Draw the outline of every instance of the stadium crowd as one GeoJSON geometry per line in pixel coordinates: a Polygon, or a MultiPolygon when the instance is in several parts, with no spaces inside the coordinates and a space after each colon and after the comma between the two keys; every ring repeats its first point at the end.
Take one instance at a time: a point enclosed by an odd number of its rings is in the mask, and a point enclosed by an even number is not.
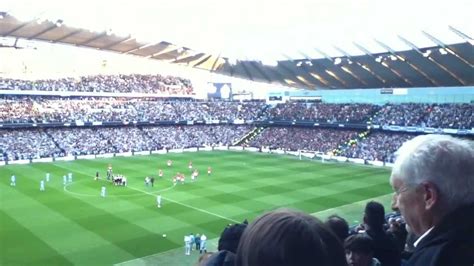
{"type": "Polygon", "coordinates": [[[59,157],[71,155],[81,155],[145,151],[167,149],[224,145],[232,145],[250,130],[249,126],[220,125],[214,126],[203,126],[177,126],[155,127],[109,127],[87,128],[59,128],[19,130],[0,130],[0,136],[2,140],[0,144],[0,160],[10,160],[31,159],[47,157],[59,157]]]}
{"type": "Polygon", "coordinates": [[[351,139],[356,137],[359,131],[351,130],[321,129],[286,127],[272,127],[266,129],[250,143],[250,146],[261,147],[267,147],[271,149],[281,149],[297,151],[298,150],[306,150],[324,152],[324,153],[331,152],[339,148],[339,146],[351,139]]]}
{"type": "Polygon", "coordinates": [[[39,158],[57,156],[61,155],[61,151],[57,146],[52,138],[47,134],[44,131],[31,129],[25,130],[0,130],[0,155],[0,161],[8,158],[10,160],[19,160],[33,158],[39,158]]]}
{"type": "Polygon", "coordinates": [[[384,125],[415,126],[439,128],[469,129],[474,128],[474,105],[465,103],[463,104],[440,104],[408,103],[402,104],[385,104],[372,119],[373,124],[384,125]]]}
{"type": "Polygon", "coordinates": [[[238,119],[251,120],[259,118],[266,104],[262,101],[237,102],[233,101],[203,101],[181,100],[165,100],[153,98],[126,98],[104,97],[65,97],[23,96],[5,96],[0,102],[0,123],[64,122],[72,122],[77,121],[90,122],[99,121],[103,122],[116,121],[165,121],[188,120],[234,120],[238,119]]]}
{"type": "Polygon", "coordinates": [[[289,102],[290,103],[278,104],[275,107],[268,110],[268,118],[272,120],[302,120],[318,122],[333,123],[365,123],[380,107],[376,105],[368,104],[360,104],[356,103],[348,104],[337,104],[315,103],[289,102]]]}
{"type": "Polygon", "coordinates": [[[269,106],[263,101],[206,101],[186,99],[170,99],[148,98],[92,97],[25,96],[10,96],[0,97],[0,123],[64,122],[84,121],[82,122],[137,121],[217,120],[292,120],[326,123],[368,123],[383,126],[387,125],[463,129],[469,129],[474,128],[474,104],[388,104],[381,106],[366,104],[335,104],[291,102],[274,106],[269,106]]]}
{"type": "Polygon", "coordinates": [[[149,75],[132,74],[128,75],[98,75],[75,78],[70,78],[39,80],[34,81],[13,79],[0,78],[0,89],[13,90],[53,91],[89,92],[137,93],[149,93],[169,95],[190,95],[194,94],[193,88],[190,80],[178,77],[157,75],[149,75]]]}
{"type": "Polygon", "coordinates": [[[359,158],[374,161],[394,162],[395,158],[394,152],[406,141],[414,137],[414,134],[404,133],[378,132],[373,132],[344,147],[339,155],[351,158],[359,158]]]}

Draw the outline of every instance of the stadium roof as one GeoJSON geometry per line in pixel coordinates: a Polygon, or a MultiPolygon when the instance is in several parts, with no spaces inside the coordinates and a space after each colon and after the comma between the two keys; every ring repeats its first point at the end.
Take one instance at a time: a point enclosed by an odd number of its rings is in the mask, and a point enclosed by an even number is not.
{"type": "MultiPolygon", "coordinates": [[[[352,49],[345,46],[334,46],[335,53],[330,53],[314,48],[312,54],[306,50],[278,59],[273,66],[262,63],[263,59],[232,59],[226,54],[202,52],[165,41],[152,42],[130,35],[121,35],[109,30],[97,31],[71,26],[60,19],[44,19],[40,17],[29,20],[21,20],[0,10],[0,36],[66,44],[166,61],[173,64],[180,64],[231,76],[244,78],[250,80],[284,84],[282,85],[308,89],[405,87],[446,86],[457,86],[474,85],[473,56],[472,37],[455,27],[449,27],[449,32],[458,42],[447,44],[437,37],[426,31],[419,33],[432,44],[420,46],[420,42],[404,36],[398,36],[397,40],[405,45],[400,50],[401,46],[385,41],[375,41],[379,48],[367,47],[366,43],[352,43],[352,49]],[[359,52],[354,52],[354,48],[359,52]]],[[[3,46],[17,46],[13,42],[3,46]]]]}

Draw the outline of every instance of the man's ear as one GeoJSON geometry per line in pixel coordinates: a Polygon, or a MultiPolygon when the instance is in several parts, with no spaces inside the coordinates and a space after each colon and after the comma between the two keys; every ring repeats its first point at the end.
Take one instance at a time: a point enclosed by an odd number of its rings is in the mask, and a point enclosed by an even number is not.
{"type": "Polygon", "coordinates": [[[434,184],[430,182],[424,182],[420,184],[424,194],[425,209],[428,210],[432,210],[439,200],[439,191],[435,184],[434,184]]]}

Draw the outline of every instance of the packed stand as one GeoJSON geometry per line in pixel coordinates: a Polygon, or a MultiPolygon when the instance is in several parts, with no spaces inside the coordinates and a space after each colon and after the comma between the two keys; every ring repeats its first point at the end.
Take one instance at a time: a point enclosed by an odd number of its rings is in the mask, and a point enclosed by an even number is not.
{"type": "Polygon", "coordinates": [[[165,121],[188,120],[254,120],[260,117],[266,105],[263,101],[234,102],[224,101],[213,101],[209,102],[186,100],[165,100],[153,98],[130,98],[108,97],[74,97],[16,96],[5,96],[0,99],[0,123],[29,123],[52,122],[71,122],[80,121],[85,122],[136,121],[165,121]]]}
{"type": "Polygon", "coordinates": [[[190,80],[178,77],[171,76],[134,74],[126,75],[99,75],[76,78],[70,78],[39,80],[32,81],[0,78],[0,89],[13,90],[55,91],[90,92],[128,93],[149,93],[169,95],[190,95],[194,94],[193,88],[190,80]]]}
{"type": "Polygon", "coordinates": [[[80,97],[63,98],[59,97],[25,96],[6,96],[1,100],[0,111],[0,122],[7,123],[37,123],[60,122],[70,122],[81,121],[85,122],[102,121],[123,121],[138,117],[133,106],[134,101],[118,98],[80,97]]]}
{"type": "Polygon", "coordinates": [[[407,133],[378,132],[374,132],[350,142],[350,144],[341,151],[340,155],[351,158],[359,158],[374,161],[393,162],[395,158],[394,152],[406,141],[414,137],[415,135],[407,133]]]}
{"type": "Polygon", "coordinates": [[[331,152],[339,147],[339,146],[356,137],[358,132],[354,130],[319,129],[287,127],[271,127],[266,129],[255,139],[251,141],[250,146],[259,147],[268,147],[272,149],[301,150],[309,150],[327,153],[327,152],[331,152]]]}
{"type": "Polygon", "coordinates": [[[48,157],[58,156],[61,154],[61,150],[57,146],[51,137],[42,130],[0,130],[0,160],[19,160],[34,159],[48,157]]]}
{"type": "Polygon", "coordinates": [[[215,126],[180,126],[158,127],[147,127],[143,128],[144,133],[156,143],[161,148],[166,148],[170,149],[181,148],[207,146],[231,145],[242,138],[246,134],[250,131],[251,127],[250,126],[222,125],[217,125],[215,126]]]}
{"type": "Polygon", "coordinates": [[[104,138],[102,133],[103,129],[99,128],[65,128],[61,129],[47,129],[48,134],[54,139],[63,152],[62,155],[64,156],[77,155],[84,155],[97,154],[112,153],[116,150],[110,143],[109,139],[104,138]]]}
{"type": "Polygon", "coordinates": [[[443,128],[466,129],[474,128],[474,104],[462,103],[464,104],[436,104],[414,103],[407,103],[403,104],[385,104],[377,113],[372,120],[372,124],[381,125],[413,126],[422,127],[443,128]]]}
{"type": "Polygon", "coordinates": [[[356,103],[346,104],[309,103],[295,102],[289,102],[282,104],[277,104],[275,107],[268,109],[268,118],[271,120],[300,120],[329,123],[366,123],[369,119],[380,107],[376,105],[368,104],[360,104],[356,103]]]}
{"type": "Polygon", "coordinates": [[[0,130],[0,150],[3,160],[12,160],[49,157],[54,157],[111,153],[131,152],[157,150],[165,148],[170,149],[209,146],[232,145],[250,131],[251,126],[220,125],[212,126],[182,126],[148,127],[143,128],[133,127],[67,128],[55,128],[31,130],[0,130]]]}

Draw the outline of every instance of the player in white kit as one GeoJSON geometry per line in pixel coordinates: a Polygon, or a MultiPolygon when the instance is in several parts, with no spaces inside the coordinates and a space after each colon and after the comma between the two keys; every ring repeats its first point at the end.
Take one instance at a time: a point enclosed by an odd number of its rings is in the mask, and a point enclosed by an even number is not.
{"type": "Polygon", "coordinates": [[[11,176],[11,181],[10,186],[16,186],[16,176],[14,175],[11,176]]]}
{"type": "Polygon", "coordinates": [[[160,208],[161,208],[161,204],[162,198],[160,194],[158,194],[157,197],[157,207],[160,208]]]}

